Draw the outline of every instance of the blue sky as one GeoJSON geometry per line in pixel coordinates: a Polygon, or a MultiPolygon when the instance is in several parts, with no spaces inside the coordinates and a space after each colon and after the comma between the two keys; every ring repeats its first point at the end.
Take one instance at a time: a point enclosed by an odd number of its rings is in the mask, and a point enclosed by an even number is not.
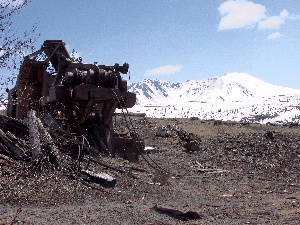
{"type": "Polygon", "coordinates": [[[36,49],[47,39],[59,39],[65,42],[69,50],[75,49],[86,63],[98,62],[100,64],[112,65],[118,63],[129,62],[132,82],[138,82],[145,78],[160,79],[172,82],[179,82],[189,80],[200,80],[216,76],[221,76],[230,72],[244,72],[271,83],[300,89],[300,0],[254,0],[250,1],[242,0],[122,0],[31,0],[33,1],[14,18],[14,24],[12,28],[22,30],[30,28],[33,23],[37,22],[38,31],[41,35],[36,44],[36,49]]]}

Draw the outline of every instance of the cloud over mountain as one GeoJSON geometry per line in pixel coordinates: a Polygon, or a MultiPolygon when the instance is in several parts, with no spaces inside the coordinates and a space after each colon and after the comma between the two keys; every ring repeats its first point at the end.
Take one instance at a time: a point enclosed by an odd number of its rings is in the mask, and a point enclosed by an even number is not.
{"type": "Polygon", "coordinates": [[[147,70],[144,76],[148,77],[152,76],[163,75],[175,74],[174,73],[180,72],[180,71],[182,67],[183,66],[167,65],[163,65],[165,66],[161,66],[150,70],[147,70]]]}

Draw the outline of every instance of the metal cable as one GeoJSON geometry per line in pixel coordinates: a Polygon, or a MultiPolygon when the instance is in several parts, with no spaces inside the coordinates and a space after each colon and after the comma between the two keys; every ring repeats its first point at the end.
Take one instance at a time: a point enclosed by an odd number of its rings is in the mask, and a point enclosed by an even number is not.
{"type": "MultiPolygon", "coordinates": [[[[126,123],[128,130],[129,128],[129,132],[132,130],[133,130],[134,134],[134,138],[139,136],[137,132],[134,129],[134,127],[131,119],[129,116],[130,126],[126,117],[126,114],[129,115],[128,109],[125,102],[121,94],[122,101],[120,99],[116,92],[112,89],[112,90],[116,97],[121,107],[122,114],[126,123]],[[123,102],[124,106],[122,106],[122,102],[123,102]],[[125,114],[124,110],[125,108],[126,112],[125,114]],[[131,124],[132,129],[130,127],[131,124]]],[[[166,169],[162,167],[158,164],[148,155],[147,156],[149,159],[150,160],[147,159],[146,158],[141,150],[136,146],[135,145],[136,150],[141,154],[142,158],[146,161],[148,165],[152,167],[153,169],[158,170],[158,167],[160,171],[165,171],[163,172],[170,173],[166,169]],[[149,160],[152,162],[155,166],[152,165],[149,161],[149,160]]]]}

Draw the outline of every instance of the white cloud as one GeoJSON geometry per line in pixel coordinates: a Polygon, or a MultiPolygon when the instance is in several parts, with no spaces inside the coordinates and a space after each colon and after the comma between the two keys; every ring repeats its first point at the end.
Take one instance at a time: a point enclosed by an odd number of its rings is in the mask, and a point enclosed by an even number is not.
{"type": "Polygon", "coordinates": [[[265,6],[258,4],[256,4],[250,1],[244,0],[229,0],[227,1],[222,3],[218,9],[220,13],[222,16],[218,29],[221,30],[230,29],[234,29],[253,26],[263,19],[266,18],[265,11],[265,6]]]}
{"type": "Polygon", "coordinates": [[[268,37],[269,40],[274,39],[280,38],[282,36],[280,32],[277,32],[270,34],[268,37]]]}
{"type": "Polygon", "coordinates": [[[288,18],[294,20],[300,19],[300,15],[298,15],[292,14],[291,16],[290,14],[288,18]]]}
{"type": "Polygon", "coordinates": [[[172,74],[178,72],[182,69],[182,66],[166,65],[164,66],[159,67],[149,70],[147,70],[144,76],[152,76],[163,75],[167,75],[172,74]]]}
{"type": "Polygon", "coordinates": [[[280,13],[280,18],[284,19],[288,17],[289,16],[289,12],[285,9],[280,13]]]}
{"type": "Polygon", "coordinates": [[[284,19],[283,21],[279,16],[271,16],[273,17],[268,17],[266,20],[260,21],[258,25],[258,29],[279,29],[280,25],[284,23],[284,19]]]}
{"type": "Polygon", "coordinates": [[[288,11],[284,9],[280,14],[279,16],[272,16],[267,18],[267,19],[260,21],[258,25],[258,29],[279,29],[280,27],[285,21],[289,16],[289,15],[288,11]]]}

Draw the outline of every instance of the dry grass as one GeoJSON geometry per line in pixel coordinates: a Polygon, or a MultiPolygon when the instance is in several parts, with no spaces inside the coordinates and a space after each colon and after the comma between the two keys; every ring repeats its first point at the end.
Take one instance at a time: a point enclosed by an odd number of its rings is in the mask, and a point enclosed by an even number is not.
{"type": "MultiPolygon", "coordinates": [[[[294,127],[236,123],[224,124],[216,126],[213,121],[207,121],[184,119],[161,119],[136,117],[132,116],[133,126],[149,146],[154,146],[166,150],[155,154],[149,154],[137,164],[131,163],[126,160],[102,155],[97,160],[116,168],[130,172],[121,174],[118,170],[109,169],[95,163],[91,162],[90,169],[105,172],[115,177],[117,181],[115,188],[106,188],[81,182],[80,177],[69,177],[70,173],[52,172],[29,176],[22,167],[13,168],[13,163],[1,161],[0,182],[3,188],[0,193],[0,224],[5,223],[10,224],[18,222],[25,224],[76,224],[80,223],[91,224],[117,224],[121,222],[125,224],[189,224],[222,224],[299,224],[299,202],[297,196],[300,196],[298,151],[300,147],[300,130],[299,126],[294,127]],[[157,125],[175,125],[187,132],[193,133],[201,138],[201,150],[194,152],[185,152],[178,137],[162,138],[155,135],[157,125]],[[202,218],[198,221],[180,221],[165,214],[161,214],[151,210],[156,203],[184,211],[200,212],[202,218]],[[282,132],[273,141],[262,137],[266,131],[282,132]],[[220,173],[218,169],[226,171],[220,173]],[[170,171],[169,175],[163,171],[170,171]],[[23,212],[17,212],[21,208],[23,212]]],[[[117,122],[121,131],[126,128],[125,123],[117,122]]]]}
{"type": "Polygon", "coordinates": [[[237,135],[243,133],[247,134],[248,133],[262,133],[268,131],[288,133],[300,133],[300,127],[298,126],[294,127],[290,127],[281,125],[259,124],[244,124],[236,122],[231,122],[225,123],[221,125],[214,125],[214,121],[195,120],[185,119],[179,119],[149,118],[149,122],[159,125],[166,125],[170,124],[170,125],[174,124],[186,131],[194,134],[200,137],[211,138],[226,134],[237,135]]]}

